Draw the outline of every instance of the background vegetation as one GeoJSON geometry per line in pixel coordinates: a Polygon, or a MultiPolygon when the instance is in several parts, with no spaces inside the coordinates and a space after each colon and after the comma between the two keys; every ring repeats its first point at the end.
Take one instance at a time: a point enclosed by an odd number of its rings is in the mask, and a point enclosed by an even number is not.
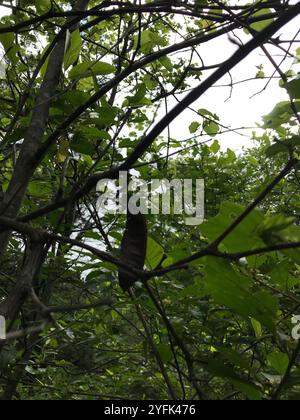
{"type": "MultiPolygon", "coordinates": [[[[8,336],[0,344],[0,391],[4,400],[21,399],[298,399],[300,395],[299,343],[291,335],[293,316],[299,314],[300,228],[299,135],[300,81],[297,75],[300,53],[297,35],[292,41],[275,34],[300,13],[300,3],[285,1],[251,1],[247,4],[225,1],[160,1],[40,0],[34,1],[20,0],[16,3],[2,2],[12,13],[0,21],[0,42],[5,53],[1,69],[0,126],[0,313],[7,318],[8,336]],[[147,234],[138,228],[127,233],[129,240],[148,246],[145,267],[137,267],[133,255],[126,259],[120,250],[126,223],[126,216],[98,214],[96,185],[100,179],[117,179],[120,169],[147,180],[155,178],[204,178],[206,183],[205,222],[197,227],[186,226],[182,216],[146,216],[147,234]],[[229,130],[213,109],[192,108],[194,103],[256,48],[260,49],[274,67],[274,75],[268,76],[260,68],[255,78],[277,78],[290,99],[275,105],[258,133],[253,135],[253,147],[240,153],[220,147],[221,134],[229,130]],[[202,56],[201,46],[226,37],[236,44],[236,52],[223,63],[207,64],[212,58],[202,56]],[[190,138],[183,140],[170,137],[167,129],[178,115],[189,108],[194,122],[181,120],[190,129],[190,138]],[[120,288],[118,272],[121,267],[135,285],[127,294],[120,288]],[[248,42],[242,45],[238,39],[239,30],[247,32],[248,42]],[[293,58],[289,72],[281,70],[285,60],[293,58]],[[269,52],[269,47],[281,54],[280,61],[269,52]]],[[[247,113],[247,98],[241,98],[241,103],[247,113]]]]}

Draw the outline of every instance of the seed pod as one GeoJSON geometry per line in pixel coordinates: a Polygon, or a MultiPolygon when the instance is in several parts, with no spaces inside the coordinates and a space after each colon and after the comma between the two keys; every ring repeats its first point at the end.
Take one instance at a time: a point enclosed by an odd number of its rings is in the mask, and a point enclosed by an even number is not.
{"type": "MultiPolygon", "coordinates": [[[[144,267],[146,257],[147,243],[147,225],[145,217],[143,214],[133,215],[128,213],[126,227],[121,245],[121,260],[128,265],[137,269],[142,270],[144,267]]],[[[135,282],[139,280],[134,276],[123,269],[119,269],[119,283],[123,291],[128,291],[135,282]]]]}

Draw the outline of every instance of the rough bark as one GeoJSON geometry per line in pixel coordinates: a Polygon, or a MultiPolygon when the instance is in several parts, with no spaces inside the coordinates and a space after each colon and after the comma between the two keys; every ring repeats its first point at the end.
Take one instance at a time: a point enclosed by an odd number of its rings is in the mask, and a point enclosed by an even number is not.
{"type": "Polygon", "coordinates": [[[10,294],[5,301],[0,304],[0,314],[10,321],[14,321],[18,315],[19,312],[30,291],[33,284],[35,278],[38,273],[43,262],[44,249],[40,242],[31,242],[28,248],[27,255],[25,261],[24,266],[17,280],[16,285],[10,294]]]}

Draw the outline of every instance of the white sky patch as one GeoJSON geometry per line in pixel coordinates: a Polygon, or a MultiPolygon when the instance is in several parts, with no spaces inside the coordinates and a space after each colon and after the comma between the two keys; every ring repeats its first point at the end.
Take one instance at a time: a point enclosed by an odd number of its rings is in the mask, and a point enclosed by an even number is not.
{"type": "MultiPolygon", "coordinates": [[[[216,136],[223,149],[230,148],[236,151],[240,151],[243,146],[248,147],[252,145],[251,136],[254,130],[259,131],[255,127],[262,122],[262,116],[269,114],[278,102],[289,100],[286,90],[280,87],[278,78],[272,80],[264,79],[257,79],[235,85],[232,92],[229,86],[221,87],[217,86],[231,84],[230,76],[227,74],[192,106],[195,110],[205,108],[219,116],[221,124],[233,128],[250,127],[250,129],[240,129],[239,131],[242,135],[232,132],[216,136]]],[[[278,74],[261,49],[259,47],[234,68],[231,73],[233,83],[254,78],[258,71],[256,66],[263,65],[264,72],[267,77],[278,74]]],[[[229,41],[227,34],[221,38],[211,41],[199,48],[199,52],[205,61],[204,65],[209,65],[223,62],[233,54],[238,47],[229,41]]],[[[190,138],[189,125],[194,121],[202,121],[196,114],[187,109],[172,124],[170,128],[171,137],[177,140],[190,138]]],[[[280,35],[282,40],[292,40],[300,29],[300,19],[298,16],[273,37],[280,35]]],[[[281,63],[284,53],[277,48],[266,44],[266,48],[274,57],[277,64],[281,63]]],[[[241,30],[235,32],[245,44],[252,38],[241,30]]],[[[284,71],[290,70],[294,59],[287,59],[280,68],[284,71]]],[[[300,47],[300,43],[295,43],[290,52],[295,55],[295,48],[300,47]]],[[[205,71],[202,76],[204,81],[212,72],[205,71]]],[[[293,69],[300,71],[300,66],[294,66],[293,69]]],[[[177,101],[170,101],[170,105],[174,106],[177,101]]],[[[290,44],[282,44],[287,49],[290,44]]],[[[209,139],[206,135],[202,140],[209,139]]]]}
{"type": "Polygon", "coordinates": [[[5,6],[0,6],[0,18],[6,15],[10,15],[10,13],[11,9],[9,8],[3,7],[5,6]]]}

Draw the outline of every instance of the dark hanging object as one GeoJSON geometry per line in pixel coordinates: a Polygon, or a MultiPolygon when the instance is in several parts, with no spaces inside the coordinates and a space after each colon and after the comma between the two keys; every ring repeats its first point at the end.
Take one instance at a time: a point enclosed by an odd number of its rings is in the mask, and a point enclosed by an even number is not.
{"type": "MultiPolygon", "coordinates": [[[[145,217],[143,214],[133,215],[128,213],[126,227],[121,246],[121,260],[125,263],[137,269],[142,270],[144,267],[146,257],[147,243],[147,225],[145,217]]],[[[125,292],[129,290],[138,279],[134,276],[123,269],[119,269],[119,282],[121,287],[125,292]]]]}

